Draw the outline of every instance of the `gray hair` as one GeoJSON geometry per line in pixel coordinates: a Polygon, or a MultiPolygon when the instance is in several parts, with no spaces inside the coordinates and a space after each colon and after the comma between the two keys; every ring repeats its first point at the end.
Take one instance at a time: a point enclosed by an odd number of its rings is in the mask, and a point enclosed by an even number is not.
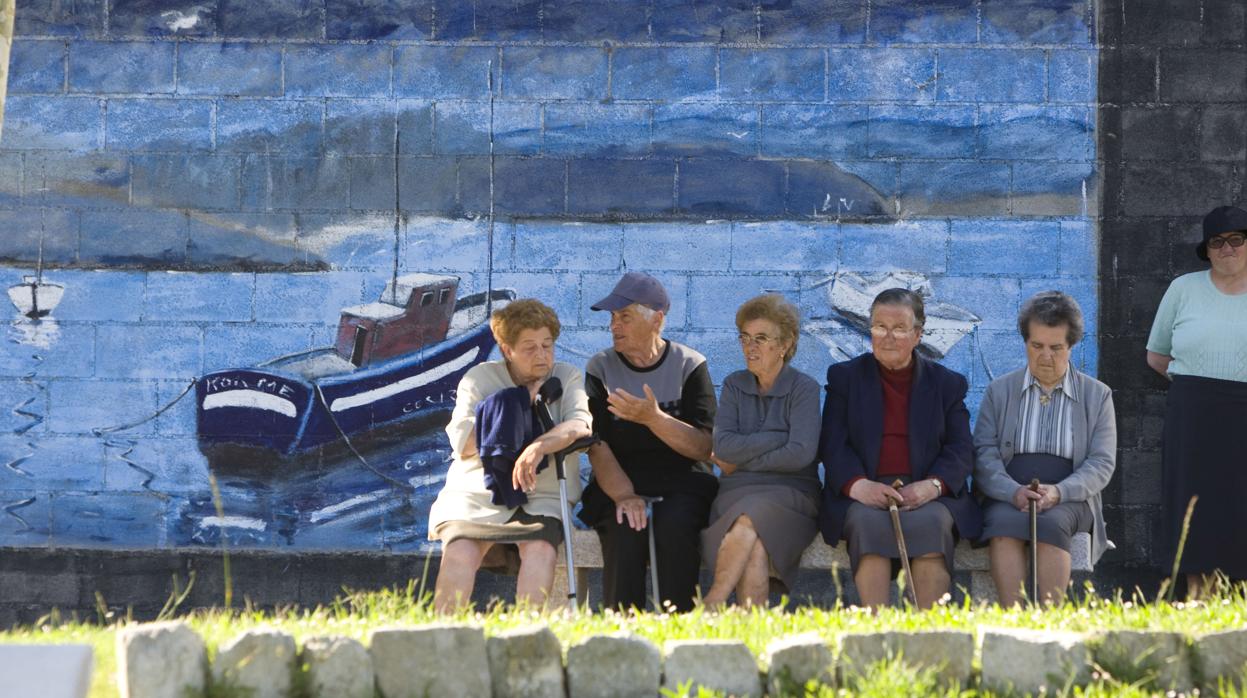
{"type": "MultiPolygon", "coordinates": [[[[635,310],[638,315],[647,321],[652,321],[655,314],[661,311],[659,311],[639,303],[634,303],[631,307],[635,310]]],[[[664,312],[663,320],[658,329],[661,331],[665,326],[665,314],[664,312]]]]}
{"type": "Polygon", "coordinates": [[[1066,342],[1071,347],[1080,342],[1084,334],[1084,324],[1083,315],[1077,301],[1067,294],[1057,290],[1040,291],[1023,303],[1018,315],[1018,329],[1024,340],[1029,340],[1030,323],[1034,321],[1048,327],[1066,326],[1066,342]]]}
{"type": "Polygon", "coordinates": [[[899,287],[884,290],[877,295],[872,302],[869,311],[872,318],[876,307],[883,305],[908,307],[912,312],[915,324],[915,329],[922,329],[925,324],[925,316],[924,305],[921,295],[908,289],[899,287]]]}

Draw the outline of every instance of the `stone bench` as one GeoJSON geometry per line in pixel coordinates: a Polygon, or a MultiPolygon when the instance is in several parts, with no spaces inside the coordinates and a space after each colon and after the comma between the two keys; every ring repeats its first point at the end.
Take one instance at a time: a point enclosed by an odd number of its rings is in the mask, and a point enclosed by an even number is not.
{"type": "MultiPolygon", "coordinates": [[[[996,599],[995,587],[990,575],[988,547],[974,548],[965,540],[957,544],[954,560],[956,570],[970,573],[969,595],[975,600],[992,601],[996,599]]],[[[595,531],[576,529],[573,534],[573,553],[575,558],[577,585],[582,602],[589,597],[588,571],[602,568],[603,564],[599,540],[595,531]]],[[[848,553],[845,545],[829,546],[817,535],[815,541],[802,553],[801,569],[830,570],[850,570],[848,553]]],[[[1090,572],[1092,568],[1090,557],[1090,534],[1080,533],[1074,536],[1071,546],[1071,569],[1075,572],[1090,572]]],[[[567,576],[564,550],[560,545],[553,598],[565,597],[567,576]]]]}

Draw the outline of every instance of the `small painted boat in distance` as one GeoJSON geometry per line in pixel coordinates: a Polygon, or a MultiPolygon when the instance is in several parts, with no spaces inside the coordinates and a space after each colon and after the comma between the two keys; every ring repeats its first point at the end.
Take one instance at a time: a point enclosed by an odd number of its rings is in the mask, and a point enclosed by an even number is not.
{"type": "Polygon", "coordinates": [[[232,444],[267,449],[288,455],[407,420],[453,404],[457,383],[471,366],[487,359],[495,344],[487,322],[490,307],[498,307],[516,298],[513,290],[493,290],[456,299],[458,277],[411,273],[388,284],[379,301],[343,309],[336,345],[280,357],[252,367],[217,371],[205,375],[196,383],[198,437],[203,444],[232,444]]]}
{"type": "Polygon", "coordinates": [[[21,283],[10,286],[7,291],[12,302],[22,315],[34,319],[45,317],[50,314],[60,302],[65,290],[63,285],[42,281],[39,276],[30,275],[24,276],[21,283]]]}

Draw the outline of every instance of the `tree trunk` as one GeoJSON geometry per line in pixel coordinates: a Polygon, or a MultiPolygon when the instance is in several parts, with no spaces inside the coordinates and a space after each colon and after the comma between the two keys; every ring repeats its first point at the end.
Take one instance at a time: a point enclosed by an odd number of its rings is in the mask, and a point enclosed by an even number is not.
{"type": "Polygon", "coordinates": [[[0,0],[0,133],[2,133],[4,109],[7,93],[7,87],[11,49],[15,17],[15,0],[0,0]]]}

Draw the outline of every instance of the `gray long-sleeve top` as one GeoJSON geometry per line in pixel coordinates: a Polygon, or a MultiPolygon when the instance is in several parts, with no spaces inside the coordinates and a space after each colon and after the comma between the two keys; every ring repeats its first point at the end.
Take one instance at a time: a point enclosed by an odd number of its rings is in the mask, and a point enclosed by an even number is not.
{"type": "Polygon", "coordinates": [[[713,432],[714,453],[720,459],[737,466],[736,471],[721,478],[720,491],[748,485],[788,485],[817,496],[820,486],[817,474],[818,444],[821,426],[820,409],[820,386],[814,379],[785,364],[768,394],[762,395],[754,375],[744,370],[732,373],[724,380],[713,432]]]}

